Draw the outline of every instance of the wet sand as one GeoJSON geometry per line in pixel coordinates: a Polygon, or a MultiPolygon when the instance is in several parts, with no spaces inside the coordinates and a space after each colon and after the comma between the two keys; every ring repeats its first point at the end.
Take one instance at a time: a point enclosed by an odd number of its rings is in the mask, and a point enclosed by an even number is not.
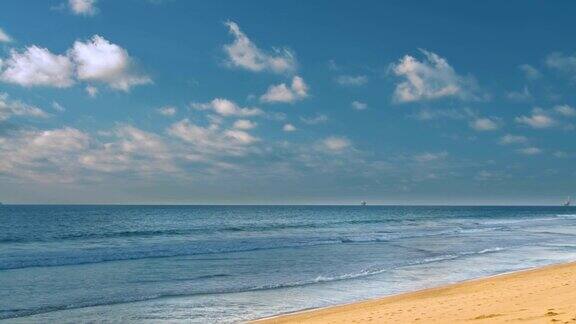
{"type": "Polygon", "coordinates": [[[455,284],[350,304],[288,314],[256,321],[258,323],[456,323],[460,322],[483,323],[576,323],[576,263],[568,263],[473,280],[455,284]]]}

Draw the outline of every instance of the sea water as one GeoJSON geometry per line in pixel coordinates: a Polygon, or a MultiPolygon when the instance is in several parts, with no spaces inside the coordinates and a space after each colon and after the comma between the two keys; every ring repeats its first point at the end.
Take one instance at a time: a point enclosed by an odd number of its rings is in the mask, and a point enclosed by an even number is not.
{"type": "Polygon", "coordinates": [[[576,260],[576,209],[571,207],[474,207],[324,206],[7,206],[0,206],[0,320],[19,323],[139,322],[185,322],[214,323],[239,322],[281,313],[350,302],[548,264],[576,260]]]}

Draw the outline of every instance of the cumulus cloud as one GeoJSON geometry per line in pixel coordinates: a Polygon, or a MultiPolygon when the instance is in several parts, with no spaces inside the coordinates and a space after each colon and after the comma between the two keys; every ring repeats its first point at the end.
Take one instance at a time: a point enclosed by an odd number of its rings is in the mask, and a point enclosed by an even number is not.
{"type": "Polygon", "coordinates": [[[539,129],[549,128],[554,126],[558,123],[543,110],[539,109],[534,109],[531,116],[520,116],[515,118],[515,122],[526,125],[532,128],[539,129]]]}
{"type": "Polygon", "coordinates": [[[544,109],[536,107],[532,111],[531,115],[525,116],[520,116],[515,118],[515,122],[537,129],[542,129],[554,127],[560,127],[567,130],[573,130],[575,126],[566,119],[576,117],[576,109],[567,105],[558,105],[549,109],[544,109]]]}
{"type": "Polygon", "coordinates": [[[95,5],[96,5],[97,0],[69,0],[68,3],[69,8],[73,14],[78,15],[90,16],[94,15],[98,13],[98,10],[95,5]]]}
{"type": "Polygon", "coordinates": [[[0,155],[4,158],[0,159],[0,172],[18,177],[31,179],[39,182],[64,181],[70,181],[70,173],[78,166],[78,154],[88,148],[90,139],[87,134],[74,128],[66,127],[64,128],[39,131],[24,131],[9,139],[0,138],[0,155]]]}
{"type": "Polygon", "coordinates": [[[481,170],[474,176],[475,180],[482,181],[494,180],[500,178],[500,175],[496,173],[489,171],[485,170],[481,170]]]}
{"type": "Polygon", "coordinates": [[[9,83],[17,84],[25,87],[40,86],[48,86],[62,88],[71,86],[74,82],[73,77],[74,66],[70,59],[66,56],[53,54],[48,49],[35,46],[31,46],[20,52],[12,50],[8,59],[0,67],[2,71],[0,75],[0,80],[9,83]]]}
{"type": "Polygon", "coordinates": [[[263,102],[272,103],[276,103],[280,102],[285,103],[292,103],[296,101],[302,100],[308,96],[308,88],[306,84],[302,78],[298,76],[293,77],[291,85],[289,86],[283,83],[276,85],[270,86],[265,94],[264,94],[259,98],[263,102]]]}
{"type": "Polygon", "coordinates": [[[296,60],[292,51],[286,48],[274,49],[269,53],[260,49],[243,33],[235,22],[229,21],[224,24],[228,27],[230,33],[234,38],[233,44],[224,45],[224,50],[228,57],[227,63],[229,66],[241,68],[255,72],[266,71],[277,73],[291,73],[296,70],[296,60]]]}
{"type": "Polygon", "coordinates": [[[479,132],[494,131],[502,127],[502,121],[496,117],[485,117],[471,109],[467,108],[459,109],[431,109],[425,108],[410,116],[413,118],[425,122],[441,119],[447,119],[463,121],[467,121],[469,127],[474,130],[479,132]]]}
{"type": "Polygon", "coordinates": [[[69,53],[70,57],[76,63],[76,74],[79,80],[94,82],[102,82],[107,84],[112,88],[118,90],[129,91],[131,87],[151,83],[151,79],[147,76],[135,72],[133,60],[125,49],[117,45],[110,42],[99,35],[95,35],[90,39],[84,42],[80,41],[76,41],[69,53]]]}
{"type": "Polygon", "coordinates": [[[392,64],[392,72],[397,76],[404,80],[397,84],[394,92],[394,101],[402,103],[430,100],[448,97],[452,97],[462,99],[472,99],[477,97],[473,94],[474,86],[472,79],[459,76],[445,59],[434,53],[422,50],[425,58],[421,61],[409,55],[404,56],[397,64],[392,64]]]}
{"type": "Polygon", "coordinates": [[[353,101],[351,104],[352,108],[355,110],[364,110],[368,108],[368,105],[366,103],[358,101],[353,101]]]}
{"type": "Polygon", "coordinates": [[[364,75],[355,75],[357,76],[349,75],[341,75],[336,78],[335,81],[339,84],[343,86],[361,86],[367,83],[368,81],[368,77],[364,75]]]}
{"type": "Polygon", "coordinates": [[[61,105],[61,104],[56,101],[53,101],[52,103],[52,107],[55,111],[59,112],[63,112],[67,110],[61,105]]]}
{"type": "Polygon", "coordinates": [[[181,178],[187,176],[183,168],[191,163],[205,165],[211,170],[229,169],[236,166],[225,159],[236,159],[250,153],[260,152],[255,144],[261,140],[249,133],[245,123],[238,128],[224,128],[214,123],[204,127],[192,124],[187,118],[171,125],[166,131],[168,136],[163,136],[140,129],[130,125],[120,124],[110,130],[99,131],[92,135],[71,127],[46,130],[17,129],[8,133],[0,134],[0,174],[11,177],[24,178],[39,182],[73,182],[80,179],[99,180],[107,174],[124,173],[146,178],[160,174],[173,174],[181,178]]]}
{"type": "Polygon", "coordinates": [[[473,118],[477,115],[473,111],[467,108],[461,109],[431,109],[425,108],[412,115],[411,117],[418,120],[423,121],[428,121],[438,119],[450,119],[459,120],[464,119],[473,118]]]}
{"type": "Polygon", "coordinates": [[[12,39],[1,27],[0,30],[0,43],[3,42],[11,42],[12,40],[12,39]]]}
{"type": "Polygon", "coordinates": [[[229,138],[238,143],[244,145],[253,143],[259,140],[255,137],[244,131],[235,129],[233,130],[226,130],[224,133],[225,137],[229,138]]]}
{"type": "Polygon", "coordinates": [[[524,74],[527,79],[533,80],[537,79],[541,77],[541,73],[539,70],[528,64],[522,64],[524,65],[520,65],[519,68],[524,74]]]}
{"type": "Polygon", "coordinates": [[[517,152],[526,155],[536,155],[542,153],[542,150],[536,147],[525,147],[527,148],[522,148],[517,150],[517,152]]]}
{"type": "Polygon", "coordinates": [[[171,125],[168,130],[168,134],[181,140],[189,144],[192,150],[197,153],[199,158],[203,155],[225,154],[238,156],[243,155],[247,152],[247,146],[259,140],[245,131],[236,129],[222,129],[218,124],[211,124],[205,127],[193,124],[188,119],[184,119],[171,125]]]}
{"type": "Polygon", "coordinates": [[[310,125],[315,125],[327,122],[328,120],[328,116],[323,114],[317,114],[317,115],[310,117],[300,117],[300,120],[304,123],[310,125]]]}
{"type": "Polygon", "coordinates": [[[86,86],[85,90],[89,97],[94,98],[98,95],[99,91],[97,87],[92,86],[88,85],[90,86],[86,86]]]}
{"type": "Polygon", "coordinates": [[[519,91],[512,91],[507,93],[506,97],[512,101],[521,102],[529,101],[533,98],[531,93],[527,87],[524,87],[523,90],[519,91]]]}
{"type": "Polygon", "coordinates": [[[156,172],[173,172],[177,170],[174,161],[173,154],[169,147],[160,136],[142,130],[130,125],[118,125],[112,132],[109,140],[105,141],[96,147],[80,154],[78,160],[83,167],[92,170],[103,172],[121,172],[125,171],[143,174],[148,174],[156,172]]]}
{"type": "Polygon", "coordinates": [[[561,151],[557,151],[553,153],[554,157],[559,158],[565,158],[569,156],[569,154],[565,152],[561,151]]]}
{"type": "Polygon", "coordinates": [[[334,152],[340,152],[350,147],[352,145],[351,144],[350,140],[344,137],[332,136],[326,138],[321,142],[324,147],[328,150],[334,152]]]}
{"type": "Polygon", "coordinates": [[[291,124],[287,123],[289,124],[285,124],[282,129],[284,130],[282,131],[289,132],[293,132],[297,130],[296,127],[291,124]]]}
{"type": "Polygon", "coordinates": [[[574,78],[576,78],[576,55],[566,55],[562,53],[553,53],[548,55],[545,61],[546,66],[552,69],[556,70],[560,72],[565,73],[574,78]]]}
{"type": "Polygon", "coordinates": [[[470,127],[477,131],[491,131],[496,130],[500,127],[499,126],[497,122],[489,118],[477,118],[470,122],[470,127]]]}
{"type": "Polygon", "coordinates": [[[252,116],[259,115],[263,113],[259,108],[245,107],[241,107],[234,102],[227,99],[217,98],[207,103],[191,103],[191,108],[198,110],[211,110],[220,115],[225,117],[230,116],[252,116]]]}
{"type": "Polygon", "coordinates": [[[498,143],[502,145],[522,144],[527,143],[528,139],[524,136],[508,134],[502,136],[499,141],[498,143]]]}
{"type": "Polygon", "coordinates": [[[257,125],[258,124],[249,120],[244,119],[240,119],[240,120],[235,121],[233,125],[233,128],[243,130],[249,130],[255,128],[257,125]]]}
{"type": "MultiPolygon", "coordinates": [[[[99,82],[107,84],[112,88],[117,90],[128,91],[134,86],[153,82],[149,77],[136,72],[134,62],[126,50],[117,45],[112,43],[100,36],[96,35],[86,42],[76,41],[71,49],[67,51],[66,55],[59,55],[51,53],[48,49],[33,45],[28,47],[23,51],[12,50],[8,58],[0,64],[0,80],[6,82],[28,87],[37,86],[47,86],[61,88],[72,86],[76,81],[99,82]]],[[[98,89],[90,85],[85,89],[91,97],[96,96],[98,89]]]]}
{"type": "Polygon", "coordinates": [[[566,105],[559,105],[555,107],[554,106],[554,111],[559,114],[565,117],[575,117],[576,115],[576,109],[570,106],[566,105]]]}
{"type": "Polygon", "coordinates": [[[156,110],[159,114],[166,116],[173,116],[177,113],[177,109],[175,107],[169,106],[163,106],[165,107],[161,107],[156,110]]]}
{"type": "Polygon", "coordinates": [[[436,161],[445,159],[448,155],[448,153],[446,152],[430,153],[432,152],[424,152],[426,153],[419,154],[415,156],[414,155],[414,160],[421,163],[428,162],[436,161]]]}
{"type": "Polygon", "coordinates": [[[5,93],[0,92],[0,121],[4,121],[8,119],[12,116],[26,116],[30,117],[43,118],[48,117],[48,114],[41,109],[37,107],[30,105],[24,103],[20,101],[10,99],[9,95],[5,93]]]}

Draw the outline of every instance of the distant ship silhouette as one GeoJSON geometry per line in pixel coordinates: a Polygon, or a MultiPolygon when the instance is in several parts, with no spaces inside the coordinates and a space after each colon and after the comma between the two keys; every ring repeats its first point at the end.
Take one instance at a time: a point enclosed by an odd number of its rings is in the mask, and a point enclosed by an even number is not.
{"type": "Polygon", "coordinates": [[[571,199],[569,196],[567,199],[563,204],[563,206],[567,207],[571,205],[571,199]]]}
{"type": "Polygon", "coordinates": [[[365,201],[361,201],[360,205],[361,203],[361,206],[366,206],[367,204],[367,202],[365,201]]]}

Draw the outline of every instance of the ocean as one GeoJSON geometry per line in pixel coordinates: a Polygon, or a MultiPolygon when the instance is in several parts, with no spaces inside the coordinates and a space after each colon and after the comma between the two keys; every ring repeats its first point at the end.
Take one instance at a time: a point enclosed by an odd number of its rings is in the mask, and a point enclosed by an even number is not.
{"type": "Polygon", "coordinates": [[[576,207],[479,207],[331,206],[78,206],[0,205],[0,319],[13,323],[150,322],[225,323],[242,321],[305,309],[345,303],[538,266],[576,260],[576,207]]]}

